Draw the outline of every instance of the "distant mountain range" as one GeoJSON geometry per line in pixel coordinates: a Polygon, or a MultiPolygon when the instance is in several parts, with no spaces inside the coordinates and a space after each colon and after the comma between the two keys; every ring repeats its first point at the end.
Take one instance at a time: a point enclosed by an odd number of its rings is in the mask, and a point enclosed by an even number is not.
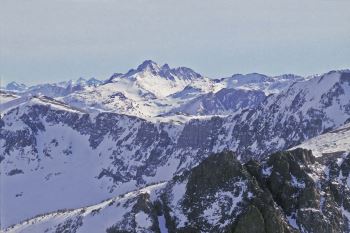
{"type": "Polygon", "coordinates": [[[116,73],[107,80],[101,81],[93,78],[88,80],[81,78],[76,81],[72,81],[49,84],[45,84],[28,87],[11,81],[4,90],[13,91],[22,96],[27,95],[43,95],[56,98],[73,106],[85,109],[90,112],[97,112],[106,111],[131,115],[150,120],[155,119],[163,121],[169,120],[172,115],[174,120],[192,119],[187,116],[208,115],[230,115],[245,109],[254,108],[269,94],[278,93],[289,86],[294,82],[308,79],[294,75],[284,75],[273,77],[255,73],[244,75],[237,74],[227,78],[217,79],[210,79],[201,75],[189,68],[183,67],[171,68],[166,64],[161,66],[150,60],[146,60],[135,69],[129,70],[126,74],[116,73]]]}
{"type": "Polygon", "coordinates": [[[13,83],[1,91],[0,147],[2,211],[1,225],[5,232],[230,232],[350,232],[350,181],[348,161],[350,157],[350,70],[333,71],[320,75],[305,77],[286,75],[271,77],[259,74],[237,75],[221,79],[209,79],[188,68],[171,68],[166,64],[161,66],[149,60],[124,74],[117,73],[105,81],[87,80],[27,87],[13,83]]]}
{"type": "Polygon", "coordinates": [[[16,92],[19,94],[24,95],[32,94],[33,95],[44,95],[52,97],[56,97],[65,96],[70,94],[74,92],[81,91],[89,87],[96,87],[104,82],[93,78],[87,80],[83,78],[79,78],[79,79],[75,81],[69,80],[71,81],[63,81],[58,83],[54,83],[50,84],[50,83],[31,86],[27,86],[23,84],[19,84],[15,82],[11,82],[7,84],[4,90],[16,92]]]}

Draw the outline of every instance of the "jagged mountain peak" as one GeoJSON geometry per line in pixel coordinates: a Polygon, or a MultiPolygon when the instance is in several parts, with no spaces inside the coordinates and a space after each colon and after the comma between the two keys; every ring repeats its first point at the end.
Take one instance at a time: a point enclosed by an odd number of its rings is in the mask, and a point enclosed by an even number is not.
{"type": "Polygon", "coordinates": [[[190,80],[203,78],[204,77],[190,68],[184,67],[178,67],[176,68],[171,69],[171,72],[179,77],[182,77],[184,79],[190,80]]]}
{"type": "Polygon", "coordinates": [[[123,76],[123,73],[115,73],[112,75],[111,76],[106,82],[107,83],[112,82],[114,80],[123,76]]]}
{"type": "Polygon", "coordinates": [[[163,70],[169,70],[170,68],[170,66],[166,63],[160,68],[163,70]]]}
{"type": "Polygon", "coordinates": [[[161,67],[155,62],[151,60],[145,60],[144,62],[137,67],[136,71],[138,72],[147,71],[147,70],[153,72],[153,71],[155,72],[159,72],[161,69],[161,67]]]}
{"type": "Polygon", "coordinates": [[[179,67],[171,68],[168,64],[160,65],[157,63],[151,60],[146,60],[140,64],[136,69],[132,69],[130,70],[125,74],[121,75],[118,73],[110,78],[110,80],[112,80],[119,77],[133,77],[136,75],[140,75],[143,77],[149,76],[149,74],[170,80],[174,81],[176,78],[179,79],[190,81],[194,79],[201,79],[203,76],[196,72],[190,68],[186,67],[179,67]]]}

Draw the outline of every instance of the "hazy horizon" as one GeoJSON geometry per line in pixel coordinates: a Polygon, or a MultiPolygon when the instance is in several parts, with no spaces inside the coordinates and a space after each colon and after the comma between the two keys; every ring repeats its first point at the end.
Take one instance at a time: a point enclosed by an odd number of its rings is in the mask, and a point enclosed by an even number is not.
{"type": "Polygon", "coordinates": [[[237,73],[260,73],[273,76],[289,73],[305,76],[324,73],[333,70],[350,68],[350,32],[349,28],[350,16],[348,12],[350,1],[336,0],[289,0],[283,1],[275,0],[227,1],[229,0],[209,1],[191,0],[184,2],[169,0],[164,1],[154,0],[134,0],[126,2],[107,0],[62,0],[46,1],[42,0],[28,1],[2,0],[0,12],[0,23],[1,37],[0,67],[1,87],[12,81],[31,85],[46,82],[55,82],[76,79],[80,77],[106,79],[116,72],[124,73],[150,58],[159,64],[168,63],[171,67],[186,66],[205,76],[212,78],[227,77],[237,73]]]}
{"type": "MultiPolygon", "coordinates": [[[[140,65],[143,61],[127,70],[119,72],[118,71],[106,76],[107,77],[93,77],[95,76],[87,77],[77,77],[59,80],[46,81],[35,83],[31,83],[21,82],[13,80],[8,80],[8,82],[6,83],[1,83],[1,87],[5,87],[8,83],[13,82],[15,82],[19,84],[24,84],[27,86],[35,85],[45,83],[55,83],[63,81],[71,81],[69,80],[75,81],[81,78],[83,78],[87,80],[93,78],[95,78],[102,81],[109,79],[114,73],[126,73],[130,70],[132,69],[136,69],[138,65],[140,65]]],[[[223,78],[239,74],[245,75],[249,74],[256,73],[268,76],[278,76],[282,75],[289,74],[297,75],[306,77],[315,75],[319,75],[330,72],[330,71],[335,70],[346,70],[349,68],[345,68],[343,69],[333,69],[322,72],[305,75],[302,75],[294,73],[288,73],[274,74],[274,75],[256,72],[242,73],[232,73],[231,75],[219,77],[212,77],[204,75],[199,71],[197,70],[193,70],[196,72],[204,76],[212,79],[216,79],[223,78]]],[[[151,60],[155,62],[160,66],[167,64],[172,68],[177,68],[167,63],[158,63],[158,62],[151,59],[147,59],[147,60],[151,60]]],[[[186,67],[188,66],[183,66],[186,67]]],[[[190,68],[192,67],[187,67],[190,68]]]]}

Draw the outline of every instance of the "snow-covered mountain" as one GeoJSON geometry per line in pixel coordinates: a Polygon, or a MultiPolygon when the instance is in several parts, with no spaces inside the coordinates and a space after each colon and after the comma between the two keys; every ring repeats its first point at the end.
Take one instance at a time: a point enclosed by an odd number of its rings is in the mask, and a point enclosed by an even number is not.
{"type": "Polygon", "coordinates": [[[183,67],[171,68],[167,64],[159,65],[153,61],[146,60],[136,68],[124,73],[116,73],[104,82],[93,78],[88,80],[83,78],[63,82],[42,84],[28,87],[14,82],[9,84],[5,90],[12,90],[23,96],[32,95],[42,95],[55,98],[68,104],[92,112],[113,112],[135,116],[154,121],[167,121],[171,120],[186,121],[200,115],[233,115],[242,110],[255,108],[262,99],[262,92],[266,95],[279,93],[293,83],[308,79],[294,75],[284,75],[273,77],[255,73],[245,75],[237,74],[227,78],[217,79],[211,79],[203,76],[189,68],[183,67]]]}
{"type": "Polygon", "coordinates": [[[266,95],[273,93],[278,93],[293,83],[299,81],[305,80],[305,78],[293,75],[284,75],[277,77],[270,77],[258,74],[236,75],[228,78],[218,79],[210,79],[201,75],[189,68],[183,67],[171,68],[166,64],[161,66],[150,60],[146,60],[135,69],[132,69],[125,74],[119,73],[114,74],[108,81],[96,88],[83,91],[74,92],[61,100],[73,106],[86,109],[91,112],[100,111],[107,111],[131,115],[144,118],[150,120],[158,120],[165,121],[164,116],[170,116],[176,114],[182,113],[186,115],[225,115],[237,113],[237,109],[254,108],[262,99],[262,91],[266,95]]]}
{"type": "Polygon", "coordinates": [[[146,60],[140,65],[136,69],[132,69],[124,74],[117,73],[112,76],[105,84],[101,85],[94,89],[75,93],[67,96],[62,99],[65,102],[77,107],[88,109],[92,111],[97,110],[108,111],[125,114],[132,115],[149,119],[165,112],[182,103],[187,100],[204,93],[214,90],[214,83],[211,79],[204,77],[192,70],[185,67],[171,68],[166,64],[161,66],[150,60],[146,60]],[[193,89],[197,90],[191,94],[193,95],[179,94],[185,90],[193,89]]]}
{"type": "Polygon", "coordinates": [[[71,93],[77,92],[85,90],[89,90],[98,86],[103,83],[103,82],[94,78],[89,79],[79,78],[78,80],[74,81],[73,80],[56,83],[41,84],[29,87],[27,91],[22,94],[26,95],[30,94],[35,95],[43,95],[51,97],[62,97],[70,94],[71,93]]]}
{"type": "Polygon", "coordinates": [[[8,83],[5,88],[5,90],[11,91],[15,91],[20,92],[25,91],[28,87],[24,84],[18,83],[13,81],[13,82],[8,83]]]}
{"type": "Polygon", "coordinates": [[[31,86],[27,86],[23,84],[19,84],[15,82],[11,82],[5,87],[4,91],[15,91],[19,95],[25,96],[30,95],[44,95],[50,97],[60,97],[65,96],[71,93],[88,89],[96,87],[104,82],[94,78],[86,79],[80,78],[76,80],[63,81],[56,83],[48,83],[31,86]]]}
{"type": "Polygon", "coordinates": [[[259,152],[272,153],[276,147],[285,148],[297,145],[301,142],[338,127],[348,121],[350,117],[350,70],[343,71],[332,71],[328,73],[314,77],[306,81],[295,83],[287,89],[283,91],[279,94],[270,96],[255,109],[247,111],[238,116],[231,117],[233,121],[231,142],[241,141],[243,135],[244,140],[249,146],[246,148],[237,148],[237,152],[248,157],[259,154],[263,157],[265,156],[259,152]]]}
{"type": "MultiPolygon", "coordinates": [[[[82,208],[136,189],[142,188],[156,182],[169,182],[176,175],[180,176],[195,167],[214,152],[229,150],[236,151],[236,160],[247,161],[252,158],[262,159],[274,152],[287,149],[297,145],[306,140],[336,128],[349,121],[350,115],[350,71],[333,71],[304,81],[296,83],[278,94],[272,95],[262,101],[258,107],[246,110],[233,116],[221,117],[213,117],[209,119],[194,119],[182,124],[171,122],[155,122],[132,116],[108,112],[92,113],[48,97],[38,97],[16,98],[7,102],[6,108],[2,108],[0,125],[1,169],[2,200],[6,200],[1,209],[7,214],[1,219],[2,226],[6,227],[36,215],[67,208],[71,209],[82,208]]],[[[111,81],[94,89],[115,83],[111,81]]],[[[138,72],[132,71],[138,78],[138,72]]],[[[147,72],[153,72],[150,67],[147,72]]],[[[234,183],[230,188],[235,189],[234,183]]]]}

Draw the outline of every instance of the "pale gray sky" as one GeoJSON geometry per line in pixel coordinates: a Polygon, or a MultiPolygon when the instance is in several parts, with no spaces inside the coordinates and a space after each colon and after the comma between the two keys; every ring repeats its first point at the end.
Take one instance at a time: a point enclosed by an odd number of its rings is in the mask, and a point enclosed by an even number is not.
{"type": "Polygon", "coordinates": [[[258,72],[273,75],[285,73],[307,74],[320,73],[335,69],[350,68],[350,0],[182,0],[15,0],[0,0],[0,56],[0,73],[3,84],[12,80],[31,84],[88,77],[106,78],[115,72],[124,72],[149,58],[161,64],[166,62],[171,66],[186,66],[210,77],[220,77],[240,73],[258,72]]]}

